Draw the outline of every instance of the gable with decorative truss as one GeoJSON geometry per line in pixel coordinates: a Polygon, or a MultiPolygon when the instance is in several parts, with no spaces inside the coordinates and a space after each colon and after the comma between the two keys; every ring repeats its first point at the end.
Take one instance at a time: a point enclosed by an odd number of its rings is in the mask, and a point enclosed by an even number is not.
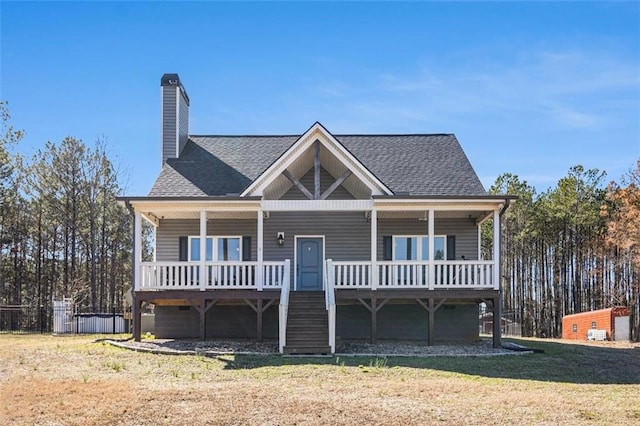
{"type": "Polygon", "coordinates": [[[354,199],[368,199],[375,195],[393,195],[392,191],[374,175],[332,135],[319,123],[317,122],[307,131],[242,193],[241,196],[261,196],[265,199],[275,200],[280,199],[291,193],[293,187],[302,195],[300,198],[312,200],[323,200],[332,198],[341,187],[354,199]],[[314,179],[308,179],[311,173],[314,179]]]}

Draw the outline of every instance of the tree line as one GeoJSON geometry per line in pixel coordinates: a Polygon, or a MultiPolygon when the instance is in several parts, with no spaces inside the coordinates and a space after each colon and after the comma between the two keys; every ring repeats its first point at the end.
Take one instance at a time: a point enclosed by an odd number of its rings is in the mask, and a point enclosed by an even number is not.
{"type": "MultiPolygon", "coordinates": [[[[632,170],[618,182],[613,181],[606,185],[604,172],[594,169],[586,170],[581,166],[572,167],[566,176],[559,180],[556,186],[538,194],[534,188],[514,175],[509,173],[499,176],[489,192],[493,194],[511,194],[520,197],[506,211],[502,220],[502,254],[503,311],[512,314],[510,318],[521,324],[523,336],[560,337],[562,317],[569,314],[624,305],[630,310],[633,339],[640,340],[640,159],[636,169],[632,170]]],[[[486,223],[483,230],[483,250],[487,256],[490,252],[491,225],[486,223]]]]}
{"type": "MultiPolygon", "coordinates": [[[[53,298],[72,297],[77,304],[91,307],[96,311],[122,308],[124,294],[131,287],[131,216],[114,198],[123,192],[122,175],[109,160],[104,143],[98,142],[93,148],[70,136],[58,143],[49,142],[29,160],[11,153],[24,134],[11,126],[6,105],[0,101],[0,304],[29,305],[50,308],[53,298]]],[[[637,167],[618,182],[605,183],[605,172],[575,166],[552,188],[538,194],[534,188],[513,174],[500,175],[489,193],[516,195],[520,197],[506,211],[502,220],[502,254],[503,310],[512,314],[510,318],[521,324],[524,336],[560,337],[562,315],[615,306],[626,306],[632,313],[632,334],[637,341],[640,335],[640,160],[637,167]]],[[[482,243],[483,255],[490,258],[492,226],[489,220],[483,227],[482,243]]],[[[144,253],[149,254],[148,238],[144,253]]]]}
{"type": "Polygon", "coordinates": [[[11,153],[23,136],[22,131],[14,129],[9,123],[9,114],[5,103],[0,102],[0,304],[37,306],[48,312],[53,299],[72,298],[77,305],[91,307],[95,311],[109,311],[114,308],[121,309],[124,295],[131,283],[131,218],[129,213],[116,202],[115,197],[122,193],[122,175],[108,158],[105,143],[98,141],[93,148],[72,137],[67,137],[58,143],[49,142],[30,159],[11,153]]]}

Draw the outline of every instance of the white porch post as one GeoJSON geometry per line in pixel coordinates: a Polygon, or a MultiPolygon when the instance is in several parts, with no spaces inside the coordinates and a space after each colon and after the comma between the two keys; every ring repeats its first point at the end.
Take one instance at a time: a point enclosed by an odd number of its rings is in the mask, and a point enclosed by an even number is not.
{"type": "Polygon", "coordinates": [[[500,287],[500,247],[500,218],[499,209],[495,209],[493,215],[493,288],[498,291],[500,287]]]}
{"type": "Polygon", "coordinates": [[[428,245],[429,249],[428,262],[428,288],[433,291],[435,283],[435,263],[434,265],[435,255],[434,244],[435,240],[434,236],[435,232],[435,215],[433,209],[428,209],[428,245]]]}
{"type": "Polygon", "coordinates": [[[370,273],[371,289],[374,290],[378,287],[378,281],[377,254],[377,211],[375,208],[371,210],[370,218],[371,224],[371,268],[370,273]]]}
{"type": "Polygon", "coordinates": [[[142,217],[141,213],[136,211],[134,215],[134,291],[140,290],[141,286],[141,271],[142,249],[142,217]]]}
{"type": "Polygon", "coordinates": [[[263,228],[264,216],[263,212],[260,208],[257,213],[257,268],[256,275],[257,287],[258,291],[263,291],[263,278],[264,274],[263,257],[263,228]]]}
{"type": "Polygon", "coordinates": [[[199,272],[200,290],[203,291],[205,290],[206,278],[206,247],[207,225],[207,213],[205,210],[201,210],[200,213],[200,265],[199,272]]]}
{"type": "Polygon", "coordinates": [[[482,242],[482,224],[478,224],[477,227],[477,260],[482,261],[482,246],[481,248],[482,242]]]}

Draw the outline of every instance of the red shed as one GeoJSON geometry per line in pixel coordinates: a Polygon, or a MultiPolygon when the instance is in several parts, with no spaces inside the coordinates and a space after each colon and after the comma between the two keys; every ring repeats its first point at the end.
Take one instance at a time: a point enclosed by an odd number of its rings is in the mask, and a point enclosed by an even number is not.
{"type": "Polygon", "coordinates": [[[562,322],[562,339],[587,340],[588,330],[604,330],[607,340],[628,340],[629,327],[628,322],[629,310],[624,307],[613,307],[604,309],[580,313],[564,316],[562,322]],[[624,319],[616,321],[617,317],[627,317],[626,328],[624,319]],[[616,335],[616,322],[618,325],[618,335],[616,335]]]}

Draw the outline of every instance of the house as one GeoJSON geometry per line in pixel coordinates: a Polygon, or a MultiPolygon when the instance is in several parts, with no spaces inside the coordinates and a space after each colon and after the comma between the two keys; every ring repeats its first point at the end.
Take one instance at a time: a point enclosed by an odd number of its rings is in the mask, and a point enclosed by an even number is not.
{"type": "MultiPolygon", "coordinates": [[[[120,199],[134,215],[134,338],[140,339],[140,310],[143,303],[155,303],[157,338],[277,338],[282,353],[333,353],[336,339],[416,339],[429,343],[478,340],[478,305],[483,301],[492,305],[495,314],[500,317],[500,217],[514,197],[487,195],[454,134],[370,135],[335,135],[318,122],[300,134],[242,136],[192,135],[188,133],[190,100],[178,74],[166,74],[161,77],[162,103],[162,170],[147,196],[127,196],[120,199]],[[155,249],[153,262],[141,261],[141,228],[143,219],[155,227],[155,249]],[[493,255],[489,261],[480,257],[480,226],[486,219],[493,219],[493,255]]],[[[501,344],[499,322],[494,331],[494,346],[501,344]]]]}
{"type": "Polygon", "coordinates": [[[562,318],[562,338],[573,340],[605,340],[630,341],[630,311],[625,307],[613,307],[567,315],[562,318]]]}

